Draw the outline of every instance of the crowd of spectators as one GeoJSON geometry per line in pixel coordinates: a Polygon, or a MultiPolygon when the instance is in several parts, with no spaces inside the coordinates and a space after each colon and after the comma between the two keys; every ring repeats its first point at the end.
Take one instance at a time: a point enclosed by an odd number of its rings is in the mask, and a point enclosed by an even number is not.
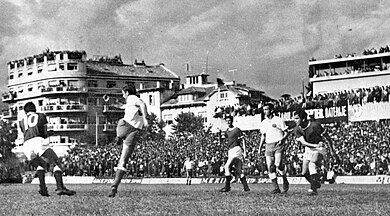
{"type": "MultiPolygon", "coordinates": [[[[387,63],[379,59],[375,62],[371,62],[367,64],[358,61],[356,62],[348,62],[348,66],[342,68],[339,63],[335,68],[329,69],[322,69],[318,70],[319,68],[311,70],[309,74],[310,77],[318,77],[331,76],[347,74],[355,74],[367,72],[380,71],[389,69],[387,63]]],[[[386,45],[385,47],[380,47],[379,50],[373,48],[369,49],[365,49],[362,53],[362,55],[370,55],[390,52],[389,48],[390,47],[386,45]]],[[[349,53],[344,56],[340,54],[334,56],[335,59],[348,58],[355,57],[357,53],[349,53]]],[[[313,57],[309,62],[316,61],[313,57]]]]}
{"type": "MultiPolygon", "coordinates": [[[[128,165],[127,177],[180,177],[184,175],[183,164],[189,154],[195,162],[195,177],[223,176],[223,165],[227,157],[227,150],[223,138],[219,133],[215,134],[201,132],[191,137],[181,137],[157,141],[144,141],[136,146],[136,152],[131,157],[128,165]]],[[[390,150],[389,146],[390,120],[381,121],[357,122],[339,122],[325,125],[328,134],[332,138],[336,156],[329,154],[327,159],[323,166],[324,170],[331,170],[339,175],[367,175],[390,174],[390,150]]],[[[114,169],[120,154],[120,146],[110,143],[102,146],[77,146],[69,151],[68,155],[62,158],[65,175],[105,177],[114,177],[114,169]]],[[[267,177],[265,158],[258,154],[258,144],[260,140],[260,134],[258,130],[243,132],[246,145],[246,161],[244,170],[247,175],[261,177],[267,177]]],[[[286,152],[288,176],[295,176],[300,175],[304,148],[295,141],[294,135],[290,134],[286,142],[286,152]]]]}
{"type": "MultiPolygon", "coordinates": [[[[379,102],[390,102],[390,86],[376,86],[369,88],[363,88],[348,90],[326,93],[317,94],[313,96],[301,97],[303,96],[292,97],[288,96],[282,97],[278,100],[270,101],[270,103],[273,103],[277,112],[287,112],[299,109],[310,109],[327,108],[337,106],[345,106],[348,104],[352,105],[379,102]]],[[[224,106],[216,107],[214,115],[215,118],[223,118],[226,116],[247,116],[261,114],[264,103],[261,102],[257,104],[244,105],[224,106]]]]}

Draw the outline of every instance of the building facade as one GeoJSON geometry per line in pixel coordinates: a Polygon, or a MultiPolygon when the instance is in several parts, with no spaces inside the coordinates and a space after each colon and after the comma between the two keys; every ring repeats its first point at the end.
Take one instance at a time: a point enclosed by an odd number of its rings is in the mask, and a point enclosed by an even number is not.
{"type": "MultiPolygon", "coordinates": [[[[16,122],[24,116],[23,105],[31,100],[37,107],[37,111],[47,114],[48,120],[48,129],[53,135],[49,137],[55,151],[64,153],[72,144],[94,140],[97,143],[114,137],[116,124],[119,118],[123,117],[123,110],[119,110],[110,105],[116,101],[123,101],[121,90],[124,85],[130,82],[134,83],[140,91],[141,97],[147,104],[150,112],[154,112],[159,117],[161,112],[159,108],[164,98],[170,96],[165,92],[173,92],[179,90],[180,78],[162,64],[150,66],[136,60],[134,64],[124,64],[120,56],[111,57],[105,56],[94,56],[88,59],[86,51],[47,51],[41,54],[8,62],[8,92],[2,95],[2,101],[9,104],[10,109],[3,111],[3,118],[12,122],[16,122]]],[[[20,135],[15,145],[22,146],[24,138],[20,135]]]]}
{"type": "Polygon", "coordinates": [[[213,132],[226,129],[226,123],[223,118],[224,116],[229,115],[235,116],[235,125],[246,130],[256,129],[261,121],[261,117],[260,113],[255,111],[259,104],[263,101],[268,101],[270,98],[264,95],[264,92],[242,85],[231,82],[224,83],[221,79],[217,79],[217,83],[212,83],[208,81],[208,74],[191,75],[186,77],[186,83],[182,86],[185,88],[178,92],[169,100],[161,105],[162,120],[169,125],[176,124],[175,120],[178,115],[182,113],[192,112],[197,116],[202,117],[205,125],[210,127],[213,132]]]}

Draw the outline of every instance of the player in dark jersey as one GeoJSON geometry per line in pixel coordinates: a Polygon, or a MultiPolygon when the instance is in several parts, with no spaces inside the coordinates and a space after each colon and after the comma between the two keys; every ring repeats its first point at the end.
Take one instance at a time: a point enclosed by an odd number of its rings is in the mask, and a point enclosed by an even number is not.
{"type": "MultiPolygon", "coordinates": [[[[243,161],[243,154],[244,156],[243,150],[241,146],[242,134],[241,130],[237,127],[233,126],[233,117],[229,115],[226,119],[228,124],[228,128],[225,133],[225,136],[228,140],[228,148],[229,148],[227,161],[224,167],[225,171],[225,176],[226,180],[225,183],[225,187],[220,190],[222,192],[228,192],[231,190],[230,183],[232,178],[230,170],[233,165],[235,168],[235,175],[240,177],[240,180],[244,188],[244,191],[250,191],[247,182],[246,178],[242,171],[243,161]]],[[[245,148],[244,151],[245,153],[245,148]]]]}
{"type": "Polygon", "coordinates": [[[49,146],[49,144],[46,140],[47,136],[47,120],[45,115],[41,113],[37,113],[34,103],[29,102],[24,105],[24,110],[26,115],[19,123],[20,128],[24,135],[23,151],[32,166],[37,168],[36,174],[38,175],[40,189],[39,192],[42,196],[49,196],[45,182],[45,173],[50,164],[54,164],[55,166],[53,170],[57,188],[55,192],[59,195],[67,195],[71,196],[77,193],[64,187],[63,182],[61,165],[57,155],[49,146]]]}
{"type": "Polygon", "coordinates": [[[320,178],[318,170],[321,165],[322,160],[326,153],[324,138],[327,138],[324,133],[325,131],[321,124],[315,121],[311,121],[307,119],[307,113],[303,110],[299,110],[294,113],[293,118],[296,124],[294,131],[296,138],[301,144],[305,146],[305,151],[303,160],[302,175],[309,181],[311,186],[309,190],[310,195],[317,195],[317,190],[321,185],[320,178]]]}

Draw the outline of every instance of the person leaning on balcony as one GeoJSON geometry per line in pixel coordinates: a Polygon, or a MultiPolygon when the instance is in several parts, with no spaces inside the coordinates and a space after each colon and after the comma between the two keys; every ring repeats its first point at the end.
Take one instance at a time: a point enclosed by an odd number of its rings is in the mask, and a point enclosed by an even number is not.
{"type": "Polygon", "coordinates": [[[123,142],[121,155],[118,164],[116,168],[116,174],[115,179],[110,191],[109,197],[115,197],[117,190],[119,184],[124,175],[127,170],[125,168],[130,156],[134,151],[135,146],[138,140],[138,136],[141,129],[149,126],[147,119],[148,114],[146,105],[140,98],[136,96],[136,89],[133,83],[129,83],[122,88],[122,94],[126,101],[126,104],[115,104],[114,106],[125,110],[125,114],[123,118],[119,120],[116,128],[117,134],[116,143],[119,144],[123,142]]]}

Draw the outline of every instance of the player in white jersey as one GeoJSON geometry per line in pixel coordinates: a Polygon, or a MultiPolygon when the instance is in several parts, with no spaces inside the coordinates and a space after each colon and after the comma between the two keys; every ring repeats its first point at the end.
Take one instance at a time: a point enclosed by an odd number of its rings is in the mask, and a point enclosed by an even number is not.
{"type": "Polygon", "coordinates": [[[186,159],[185,163],[184,161],[183,169],[185,169],[186,173],[186,185],[191,185],[192,177],[193,173],[194,161],[191,160],[191,157],[188,156],[186,159]]]}
{"type": "Polygon", "coordinates": [[[287,171],[284,162],[285,140],[288,135],[288,129],[283,119],[282,119],[274,114],[274,105],[270,103],[266,103],[263,108],[264,114],[265,117],[260,126],[261,137],[260,141],[259,150],[259,154],[261,153],[261,149],[264,143],[266,144],[265,149],[266,163],[267,165],[269,178],[270,178],[275,189],[271,192],[275,194],[282,193],[278,186],[277,177],[277,170],[283,179],[283,193],[287,192],[289,188],[289,183],[286,176],[287,171]]]}
{"type": "Polygon", "coordinates": [[[20,130],[23,132],[24,136],[23,152],[32,166],[37,168],[36,175],[38,176],[40,189],[39,192],[42,196],[49,196],[49,194],[45,182],[45,173],[50,164],[54,164],[55,166],[53,170],[57,188],[55,192],[59,195],[66,195],[71,196],[77,193],[64,187],[63,182],[61,164],[59,159],[56,153],[50,148],[49,143],[45,138],[47,138],[47,120],[45,115],[41,113],[37,113],[35,104],[31,102],[27,102],[24,106],[24,110],[26,115],[19,123],[20,130]]]}
{"type": "Polygon", "coordinates": [[[117,136],[119,139],[123,139],[122,150],[120,158],[118,164],[116,168],[116,174],[114,182],[111,188],[111,191],[108,196],[111,197],[115,197],[119,185],[126,171],[126,165],[131,155],[134,151],[135,146],[138,140],[139,132],[145,127],[149,126],[147,119],[148,114],[146,105],[140,98],[136,96],[136,89],[133,83],[130,83],[122,88],[122,94],[126,101],[126,104],[117,104],[116,106],[124,109],[125,113],[124,118],[120,119],[117,126],[117,136]]]}

